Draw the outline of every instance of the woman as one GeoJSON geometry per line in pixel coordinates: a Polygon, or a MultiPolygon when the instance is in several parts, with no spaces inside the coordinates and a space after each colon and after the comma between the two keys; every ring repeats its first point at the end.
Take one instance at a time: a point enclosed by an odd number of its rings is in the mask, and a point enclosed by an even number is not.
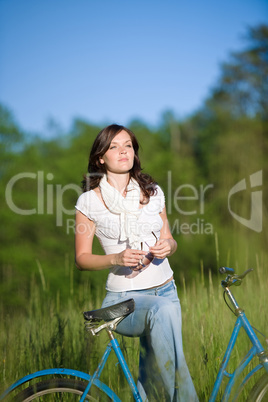
{"type": "Polygon", "coordinates": [[[162,383],[168,399],[172,401],[196,401],[197,397],[185,360],[182,347],[181,326],[181,310],[172,271],[167,258],[176,251],[177,245],[170,231],[166,213],[164,196],[162,190],[150,176],[142,173],[138,153],[139,145],[132,131],[122,126],[113,124],[103,129],[96,138],[90,154],[88,169],[89,175],[83,181],[83,194],[79,197],[76,207],[76,264],[78,269],[95,271],[109,269],[106,287],[107,292],[102,307],[108,306],[130,298],[135,299],[135,311],[122,321],[117,328],[117,332],[126,336],[139,336],[141,345],[138,387],[143,400],[151,396],[155,387],[162,383]],[[106,254],[98,255],[92,253],[93,238],[96,234],[106,254]]]}

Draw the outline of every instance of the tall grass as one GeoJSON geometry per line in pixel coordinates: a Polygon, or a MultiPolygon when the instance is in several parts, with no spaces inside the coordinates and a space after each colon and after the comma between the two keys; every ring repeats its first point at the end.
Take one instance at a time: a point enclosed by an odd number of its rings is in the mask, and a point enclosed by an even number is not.
{"type": "MultiPolygon", "coordinates": [[[[39,370],[51,367],[67,367],[87,372],[93,371],[108,341],[105,333],[94,338],[85,332],[83,322],[82,311],[96,308],[100,306],[104,293],[104,289],[99,289],[93,300],[89,280],[78,288],[74,287],[71,276],[70,296],[66,302],[62,303],[59,293],[52,297],[48,295],[43,277],[41,284],[34,276],[31,282],[31,294],[29,300],[27,312],[23,314],[14,312],[10,315],[6,314],[1,307],[0,314],[0,343],[1,361],[0,368],[1,392],[14,381],[27,374],[39,370]]],[[[181,284],[177,287],[182,306],[184,350],[188,364],[200,401],[207,401],[210,393],[236,318],[225,305],[222,297],[221,278],[216,276],[212,277],[211,273],[204,274],[203,267],[201,263],[200,274],[189,284],[182,279],[181,284]]],[[[267,310],[268,298],[268,280],[264,263],[256,257],[256,268],[244,281],[241,287],[234,288],[234,292],[238,302],[245,310],[252,324],[262,332],[268,335],[268,314],[267,310]]],[[[132,400],[119,366],[113,357],[102,375],[102,379],[118,393],[124,401],[132,400]]],[[[139,342],[137,338],[124,338],[118,335],[118,339],[135,379],[137,378],[138,368],[139,342]]],[[[249,341],[242,333],[230,361],[230,371],[240,361],[243,354],[249,347],[249,341]]]]}
{"type": "MultiPolygon", "coordinates": [[[[185,289],[181,299],[183,314],[183,322],[184,350],[191,374],[201,401],[208,401],[220,364],[222,360],[233,329],[236,318],[231,312],[225,304],[223,298],[223,292],[220,282],[223,279],[219,276],[212,279],[210,273],[206,279],[202,275],[194,280],[190,286],[185,289]]],[[[267,308],[268,302],[268,280],[265,268],[256,261],[256,267],[253,272],[246,277],[240,287],[233,287],[232,290],[238,303],[245,311],[252,325],[263,333],[268,337],[268,312],[267,308]]],[[[250,348],[250,342],[242,329],[238,337],[238,340],[230,360],[229,371],[232,372],[242,358],[250,348]]],[[[261,340],[265,346],[265,341],[263,337],[261,340]]],[[[246,400],[242,397],[241,401],[246,400]]]]}

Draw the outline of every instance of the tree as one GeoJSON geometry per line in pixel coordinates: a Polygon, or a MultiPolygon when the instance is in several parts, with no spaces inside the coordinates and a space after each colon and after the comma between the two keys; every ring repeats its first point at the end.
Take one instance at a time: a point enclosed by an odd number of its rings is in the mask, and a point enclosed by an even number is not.
{"type": "Polygon", "coordinates": [[[4,171],[5,173],[13,160],[13,153],[17,151],[21,150],[23,144],[24,136],[22,132],[16,124],[12,114],[7,108],[0,104],[0,155],[1,163],[0,174],[2,178],[4,171]]]}
{"type": "Polygon", "coordinates": [[[212,95],[209,101],[210,106],[214,105],[231,113],[234,117],[238,117],[242,115],[255,116],[259,115],[263,119],[268,120],[268,25],[261,25],[255,28],[250,28],[246,37],[249,44],[247,48],[240,52],[231,53],[230,61],[222,64],[221,78],[216,86],[212,91],[212,95]]]}

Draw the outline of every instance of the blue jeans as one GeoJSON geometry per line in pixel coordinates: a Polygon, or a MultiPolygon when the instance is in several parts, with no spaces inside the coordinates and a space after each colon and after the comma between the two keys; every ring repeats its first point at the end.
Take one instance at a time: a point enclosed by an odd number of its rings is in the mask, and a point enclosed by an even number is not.
{"type": "Polygon", "coordinates": [[[104,307],[132,298],[135,300],[135,311],[124,319],[118,326],[116,332],[122,335],[132,337],[140,337],[140,343],[141,347],[139,369],[138,388],[143,400],[146,400],[146,394],[149,399],[156,397],[156,400],[165,400],[185,402],[194,402],[198,401],[196,393],[185,359],[182,345],[181,322],[181,308],[174,279],[166,284],[152,289],[139,290],[123,292],[112,292],[108,291],[102,305],[104,307]],[[162,397],[164,392],[165,398],[162,397]]]}

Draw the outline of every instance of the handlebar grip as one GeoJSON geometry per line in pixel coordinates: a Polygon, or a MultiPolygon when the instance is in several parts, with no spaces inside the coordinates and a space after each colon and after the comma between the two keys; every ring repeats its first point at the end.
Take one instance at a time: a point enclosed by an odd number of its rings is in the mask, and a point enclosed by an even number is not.
{"type": "Polygon", "coordinates": [[[233,273],[235,272],[233,268],[224,267],[220,267],[219,270],[220,273],[222,274],[229,273],[233,273]]]}

